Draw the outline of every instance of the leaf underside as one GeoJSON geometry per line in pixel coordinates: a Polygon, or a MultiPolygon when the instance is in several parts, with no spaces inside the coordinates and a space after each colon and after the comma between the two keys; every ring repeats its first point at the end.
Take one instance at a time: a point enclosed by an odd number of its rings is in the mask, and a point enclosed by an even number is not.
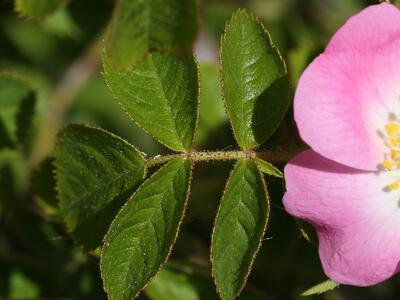
{"type": "Polygon", "coordinates": [[[102,130],[81,125],[69,125],[59,133],[55,149],[55,158],[57,185],[60,207],[68,228],[78,242],[88,250],[96,248],[101,242],[109,225],[122,205],[133,193],[134,189],[143,179],[145,175],[145,161],[140,152],[122,139],[102,130]]]}
{"type": "Polygon", "coordinates": [[[252,160],[240,160],[236,165],[228,181],[215,222],[211,248],[212,271],[220,296],[224,299],[233,299],[237,297],[245,284],[248,275],[251,269],[253,261],[261,243],[267,223],[269,211],[269,201],[262,175],[258,169],[256,163],[252,160]]]}
{"type": "Polygon", "coordinates": [[[176,158],[157,172],[142,185],[119,213],[113,222],[104,240],[101,258],[101,268],[104,285],[111,300],[128,300],[136,296],[157,273],[161,266],[167,259],[177,235],[184,213],[188,196],[191,174],[191,162],[182,158],[176,158]]]}
{"type": "Polygon", "coordinates": [[[227,27],[221,42],[221,63],[224,100],[234,133],[238,143],[244,149],[252,149],[262,144],[275,131],[283,117],[289,105],[288,88],[288,83],[285,64],[276,48],[272,43],[268,33],[263,28],[262,24],[244,11],[238,11],[232,18],[227,27]]]}

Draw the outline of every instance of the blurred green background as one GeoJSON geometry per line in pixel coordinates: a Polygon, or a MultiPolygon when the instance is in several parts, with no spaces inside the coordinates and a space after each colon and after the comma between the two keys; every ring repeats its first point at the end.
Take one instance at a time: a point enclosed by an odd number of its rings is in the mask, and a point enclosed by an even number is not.
{"type": "MultiPolygon", "coordinates": [[[[67,7],[40,21],[31,21],[21,18],[14,12],[12,0],[0,0],[0,70],[18,70],[41,87],[43,100],[38,108],[39,118],[57,101],[66,99],[59,125],[74,122],[98,126],[122,136],[150,156],[168,151],[132,123],[111,96],[101,75],[99,42],[110,18],[114,2],[110,0],[72,0],[67,7]],[[66,89],[62,86],[71,75],[78,84],[76,88],[66,89]]],[[[96,255],[84,253],[67,234],[57,210],[52,172],[51,157],[46,158],[39,167],[32,171],[24,154],[9,148],[4,141],[0,143],[0,299],[105,299],[96,255]]],[[[236,149],[236,145],[227,122],[220,95],[218,63],[219,40],[226,21],[237,8],[246,8],[262,19],[286,61],[293,89],[301,73],[309,62],[322,51],[333,33],[350,16],[375,1],[349,0],[203,0],[200,6],[200,31],[196,48],[201,74],[201,109],[196,144],[198,149],[236,149]]],[[[155,300],[217,299],[208,269],[210,237],[217,206],[233,163],[197,164],[189,208],[169,266],[140,297],[155,300]]],[[[267,178],[272,203],[270,224],[242,299],[300,299],[300,293],[325,279],[318,257],[316,247],[301,237],[297,223],[284,212],[281,201],[284,188],[282,180],[267,178]]],[[[368,288],[342,287],[326,294],[307,298],[329,300],[400,299],[400,278],[396,276],[387,282],[368,288]]],[[[290,110],[281,126],[265,147],[289,147],[298,140],[290,110]]]]}

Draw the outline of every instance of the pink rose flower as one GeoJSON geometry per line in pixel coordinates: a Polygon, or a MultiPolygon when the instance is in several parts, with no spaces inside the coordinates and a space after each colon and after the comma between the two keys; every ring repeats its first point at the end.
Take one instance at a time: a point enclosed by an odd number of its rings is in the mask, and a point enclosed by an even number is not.
{"type": "Polygon", "coordinates": [[[291,215],[306,220],[315,227],[319,241],[319,253],[325,273],[333,280],[340,283],[362,286],[372,285],[385,280],[400,271],[400,11],[393,5],[384,3],[368,7],[350,19],[334,36],[324,52],[313,61],[304,72],[299,82],[294,101],[295,118],[302,138],[312,149],[302,153],[289,162],[285,169],[287,191],[283,200],[285,208],[291,215]]]}

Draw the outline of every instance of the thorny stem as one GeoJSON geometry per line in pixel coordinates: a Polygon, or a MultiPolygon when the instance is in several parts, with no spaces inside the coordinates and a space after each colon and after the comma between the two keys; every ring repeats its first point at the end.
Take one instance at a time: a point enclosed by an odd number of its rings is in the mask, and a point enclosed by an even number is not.
{"type": "Polygon", "coordinates": [[[300,145],[302,146],[289,150],[291,151],[285,151],[281,149],[277,150],[264,150],[259,152],[255,152],[250,150],[246,151],[242,150],[234,151],[195,151],[187,153],[183,153],[167,155],[159,155],[149,158],[146,163],[147,167],[149,168],[164,164],[171,160],[175,158],[182,157],[188,158],[194,162],[219,161],[247,159],[253,159],[257,157],[270,162],[280,163],[289,161],[293,156],[306,149],[305,145],[300,145]]]}
{"type": "Polygon", "coordinates": [[[98,68],[100,64],[101,38],[96,38],[83,55],[76,60],[66,71],[53,93],[52,100],[44,114],[42,119],[39,125],[37,137],[33,146],[32,152],[29,163],[33,168],[38,166],[43,159],[50,153],[54,143],[56,135],[64,119],[65,115],[72,104],[75,97],[85,83],[89,80],[92,75],[98,68]]]}

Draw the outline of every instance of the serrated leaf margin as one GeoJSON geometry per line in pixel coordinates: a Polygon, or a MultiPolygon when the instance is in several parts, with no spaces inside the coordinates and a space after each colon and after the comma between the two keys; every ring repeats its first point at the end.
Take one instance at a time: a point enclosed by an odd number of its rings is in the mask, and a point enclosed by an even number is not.
{"type": "MultiPolygon", "coordinates": [[[[181,226],[185,216],[187,208],[191,190],[191,185],[193,177],[194,163],[190,159],[177,157],[161,167],[160,169],[168,165],[172,162],[177,159],[181,159],[187,161],[189,161],[190,165],[189,177],[188,182],[188,186],[182,216],[179,222],[177,227],[177,231],[175,235],[173,243],[171,245],[167,255],[164,261],[160,265],[157,272],[151,277],[148,281],[131,299],[135,299],[149,284],[159,273],[164,266],[167,262],[171,254],[177,239],[180,232],[181,226]]],[[[150,180],[157,174],[159,170],[158,170],[145,180],[128,200],[121,208],[110,225],[103,239],[103,245],[105,242],[105,238],[108,234],[110,230],[116,219],[120,213],[128,204],[142,188],[144,183],[150,180]]],[[[104,284],[104,280],[102,266],[103,250],[101,250],[100,257],[100,263],[99,263],[103,289],[109,298],[111,296],[107,292],[104,284]]]]}
{"type": "MultiPolygon", "coordinates": [[[[256,168],[258,172],[262,182],[264,191],[266,196],[267,208],[267,213],[265,225],[256,250],[251,260],[246,273],[244,279],[242,286],[233,299],[239,297],[245,286],[247,282],[249,276],[251,272],[257,255],[261,247],[264,237],[265,233],[268,228],[270,216],[270,200],[266,182],[263,175],[259,169],[256,163],[254,162],[256,164],[256,168]]],[[[222,195],[221,200],[220,200],[216,217],[215,217],[212,231],[211,242],[214,238],[216,221],[220,213],[222,200],[225,195],[229,181],[233,173],[236,166],[239,161],[247,160],[254,161],[251,159],[239,159],[236,163],[230,173],[222,195]]],[[[232,300],[230,299],[224,299],[221,292],[219,288],[215,282],[215,277],[214,268],[211,268],[211,274],[217,290],[217,292],[221,299],[226,300],[232,300]]],[[[210,250],[210,259],[212,266],[213,264],[212,253],[210,250]]]]}

